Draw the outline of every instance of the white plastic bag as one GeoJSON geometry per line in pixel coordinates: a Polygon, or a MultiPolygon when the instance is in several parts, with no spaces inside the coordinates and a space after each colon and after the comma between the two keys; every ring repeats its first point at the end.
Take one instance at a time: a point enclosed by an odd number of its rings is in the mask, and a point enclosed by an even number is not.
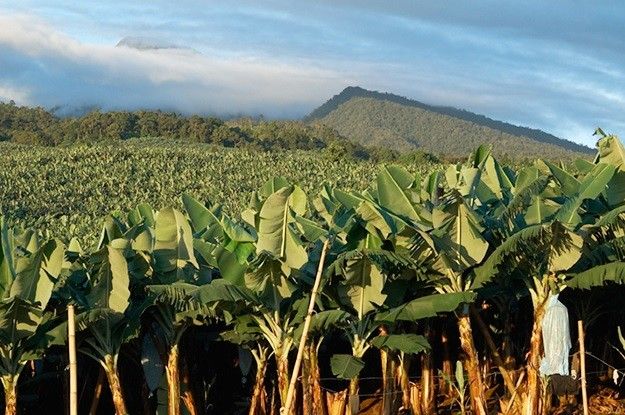
{"type": "Polygon", "coordinates": [[[558,295],[552,295],[548,300],[545,313],[542,324],[542,332],[545,355],[540,366],[540,371],[542,375],[548,375],[559,374],[565,376],[569,376],[569,353],[572,345],[570,336],[568,310],[558,299],[558,295]]]}

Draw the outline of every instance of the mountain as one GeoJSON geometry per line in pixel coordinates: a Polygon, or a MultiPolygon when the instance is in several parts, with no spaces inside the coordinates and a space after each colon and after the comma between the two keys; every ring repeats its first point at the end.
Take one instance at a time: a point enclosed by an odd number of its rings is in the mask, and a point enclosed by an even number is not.
{"type": "Polygon", "coordinates": [[[568,158],[595,153],[593,149],[555,136],[540,130],[513,125],[464,110],[450,107],[433,106],[393,94],[367,90],[359,87],[348,87],[309,114],[304,120],[310,123],[323,124],[335,129],[342,135],[361,144],[385,147],[404,151],[418,149],[442,155],[464,156],[482,143],[491,144],[495,153],[501,155],[506,154],[511,157],[537,157],[568,158]]]}
{"type": "Polygon", "coordinates": [[[188,47],[144,37],[127,36],[121,39],[116,45],[116,47],[124,47],[143,51],[150,50],[177,50],[198,53],[195,49],[188,47]]]}

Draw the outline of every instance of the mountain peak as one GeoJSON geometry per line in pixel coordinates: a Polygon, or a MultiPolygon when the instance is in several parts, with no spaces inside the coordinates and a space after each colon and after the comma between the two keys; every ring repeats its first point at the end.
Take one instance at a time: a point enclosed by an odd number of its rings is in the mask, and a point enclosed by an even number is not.
{"type": "Polygon", "coordinates": [[[119,41],[116,45],[116,47],[124,47],[143,51],[150,50],[173,50],[190,51],[194,53],[198,53],[197,51],[189,47],[161,40],[138,36],[126,36],[119,41]]]}
{"type": "Polygon", "coordinates": [[[368,90],[358,86],[348,86],[305,117],[306,122],[320,122],[336,129],[343,135],[366,145],[384,146],[401,150],[421,149],[438,154],[465,154],[473,150],[472,146],[485,142],[492,145],[496,153],[515,152],[525,155],[539,156],[545,152],[560,156],[567,152],[569,158],[574,154],[592,154],[593,150],[588,147],[563,139],[537,129],[514,125],[465,110],[452,107],[434,106],[394,94],[368,90]],[[524,147],[530,146],[532,150],[527,152],[524,147]]]}

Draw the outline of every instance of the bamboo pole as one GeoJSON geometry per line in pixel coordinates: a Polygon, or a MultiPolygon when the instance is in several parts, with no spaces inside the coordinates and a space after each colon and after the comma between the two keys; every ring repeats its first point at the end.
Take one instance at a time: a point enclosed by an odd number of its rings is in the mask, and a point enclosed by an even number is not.
{"type": "Polygon", "coordinates": [[[69,360],[69,367],[70,377],[69,386],[70,390],[69,397],[69,415],[78,415],[78,401],[77,378],[76,348],[75,333],[75,314],[73,305],[68,305],[68,338],[69,360]]]}
{"type": "Polygon", "coordinates": [[[328,248],[329,241],[327,238],[322,247],[321,255],[313,288],[306,317],[304,323],[303,331],[301,336],[296,359],[288,390],[286,401],[280,412],[283,415],[289,415],[295,392],[296,384],[302,360],[308,332],[310,324],[314,311],[317,292],[319,288],[323,271],[323,267],[325,259],[326,252],[328,248]]]}
{"type": "Polygon", "coordinates": [[[583,411],[584,415],[589,415],[588,402],[587,392],[586,385],[586,377],[585,354],[584,329],[582,320],[578,320],[578,330],[580,353],[580,363],[582,396],[583,406],[583,411]]]}

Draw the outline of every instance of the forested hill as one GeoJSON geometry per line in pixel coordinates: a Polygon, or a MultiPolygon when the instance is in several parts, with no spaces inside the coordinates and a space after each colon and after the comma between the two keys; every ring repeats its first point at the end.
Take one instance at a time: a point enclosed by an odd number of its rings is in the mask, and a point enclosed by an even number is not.
{"type": "Polygon", "coordinates": [[[109,142],[139,138],[163,138],[183,142],[204,143],[222,147],[244,147],[262,151],[299,150],[317,151],[335,157],[345,156],[357,159],[388,162],[407,157],[423,157],[428,160],[432,157],[419,151],[403,154],[388,149],[367,147],[350,141],[331,128],[319,125],[308,125],[300,121],[271,121],[248,118],[225,120],[214,117],[198,116],[184,116],[176,113],[157,111],[93,111],[79,117],[58,117],[45,109],[19,106],[9,103],[0,103],[0,141],[48,146],[65,145],[76,143],[109,142]]]}
{"type": "Polygon", "coordinates": [[[358,87],[348,87],[312,112],[304,121],[316,124],[324,124],[335,129],[341,134],[364,145],[384,146],[400,150],[405,150],[419,148],[425,151],[446,155],[461,155],[471,151],[479,143],[491,143],[496,153],[506,153],[511,156],[527,156],[531,157],[548,155],[552,157],[570,156],[574,153],[593,154],[593,149],[554,136],[540,130],[516,126],[467,111],[454,108],[433,106],[392,94],[371,91],[358,87]]]}

